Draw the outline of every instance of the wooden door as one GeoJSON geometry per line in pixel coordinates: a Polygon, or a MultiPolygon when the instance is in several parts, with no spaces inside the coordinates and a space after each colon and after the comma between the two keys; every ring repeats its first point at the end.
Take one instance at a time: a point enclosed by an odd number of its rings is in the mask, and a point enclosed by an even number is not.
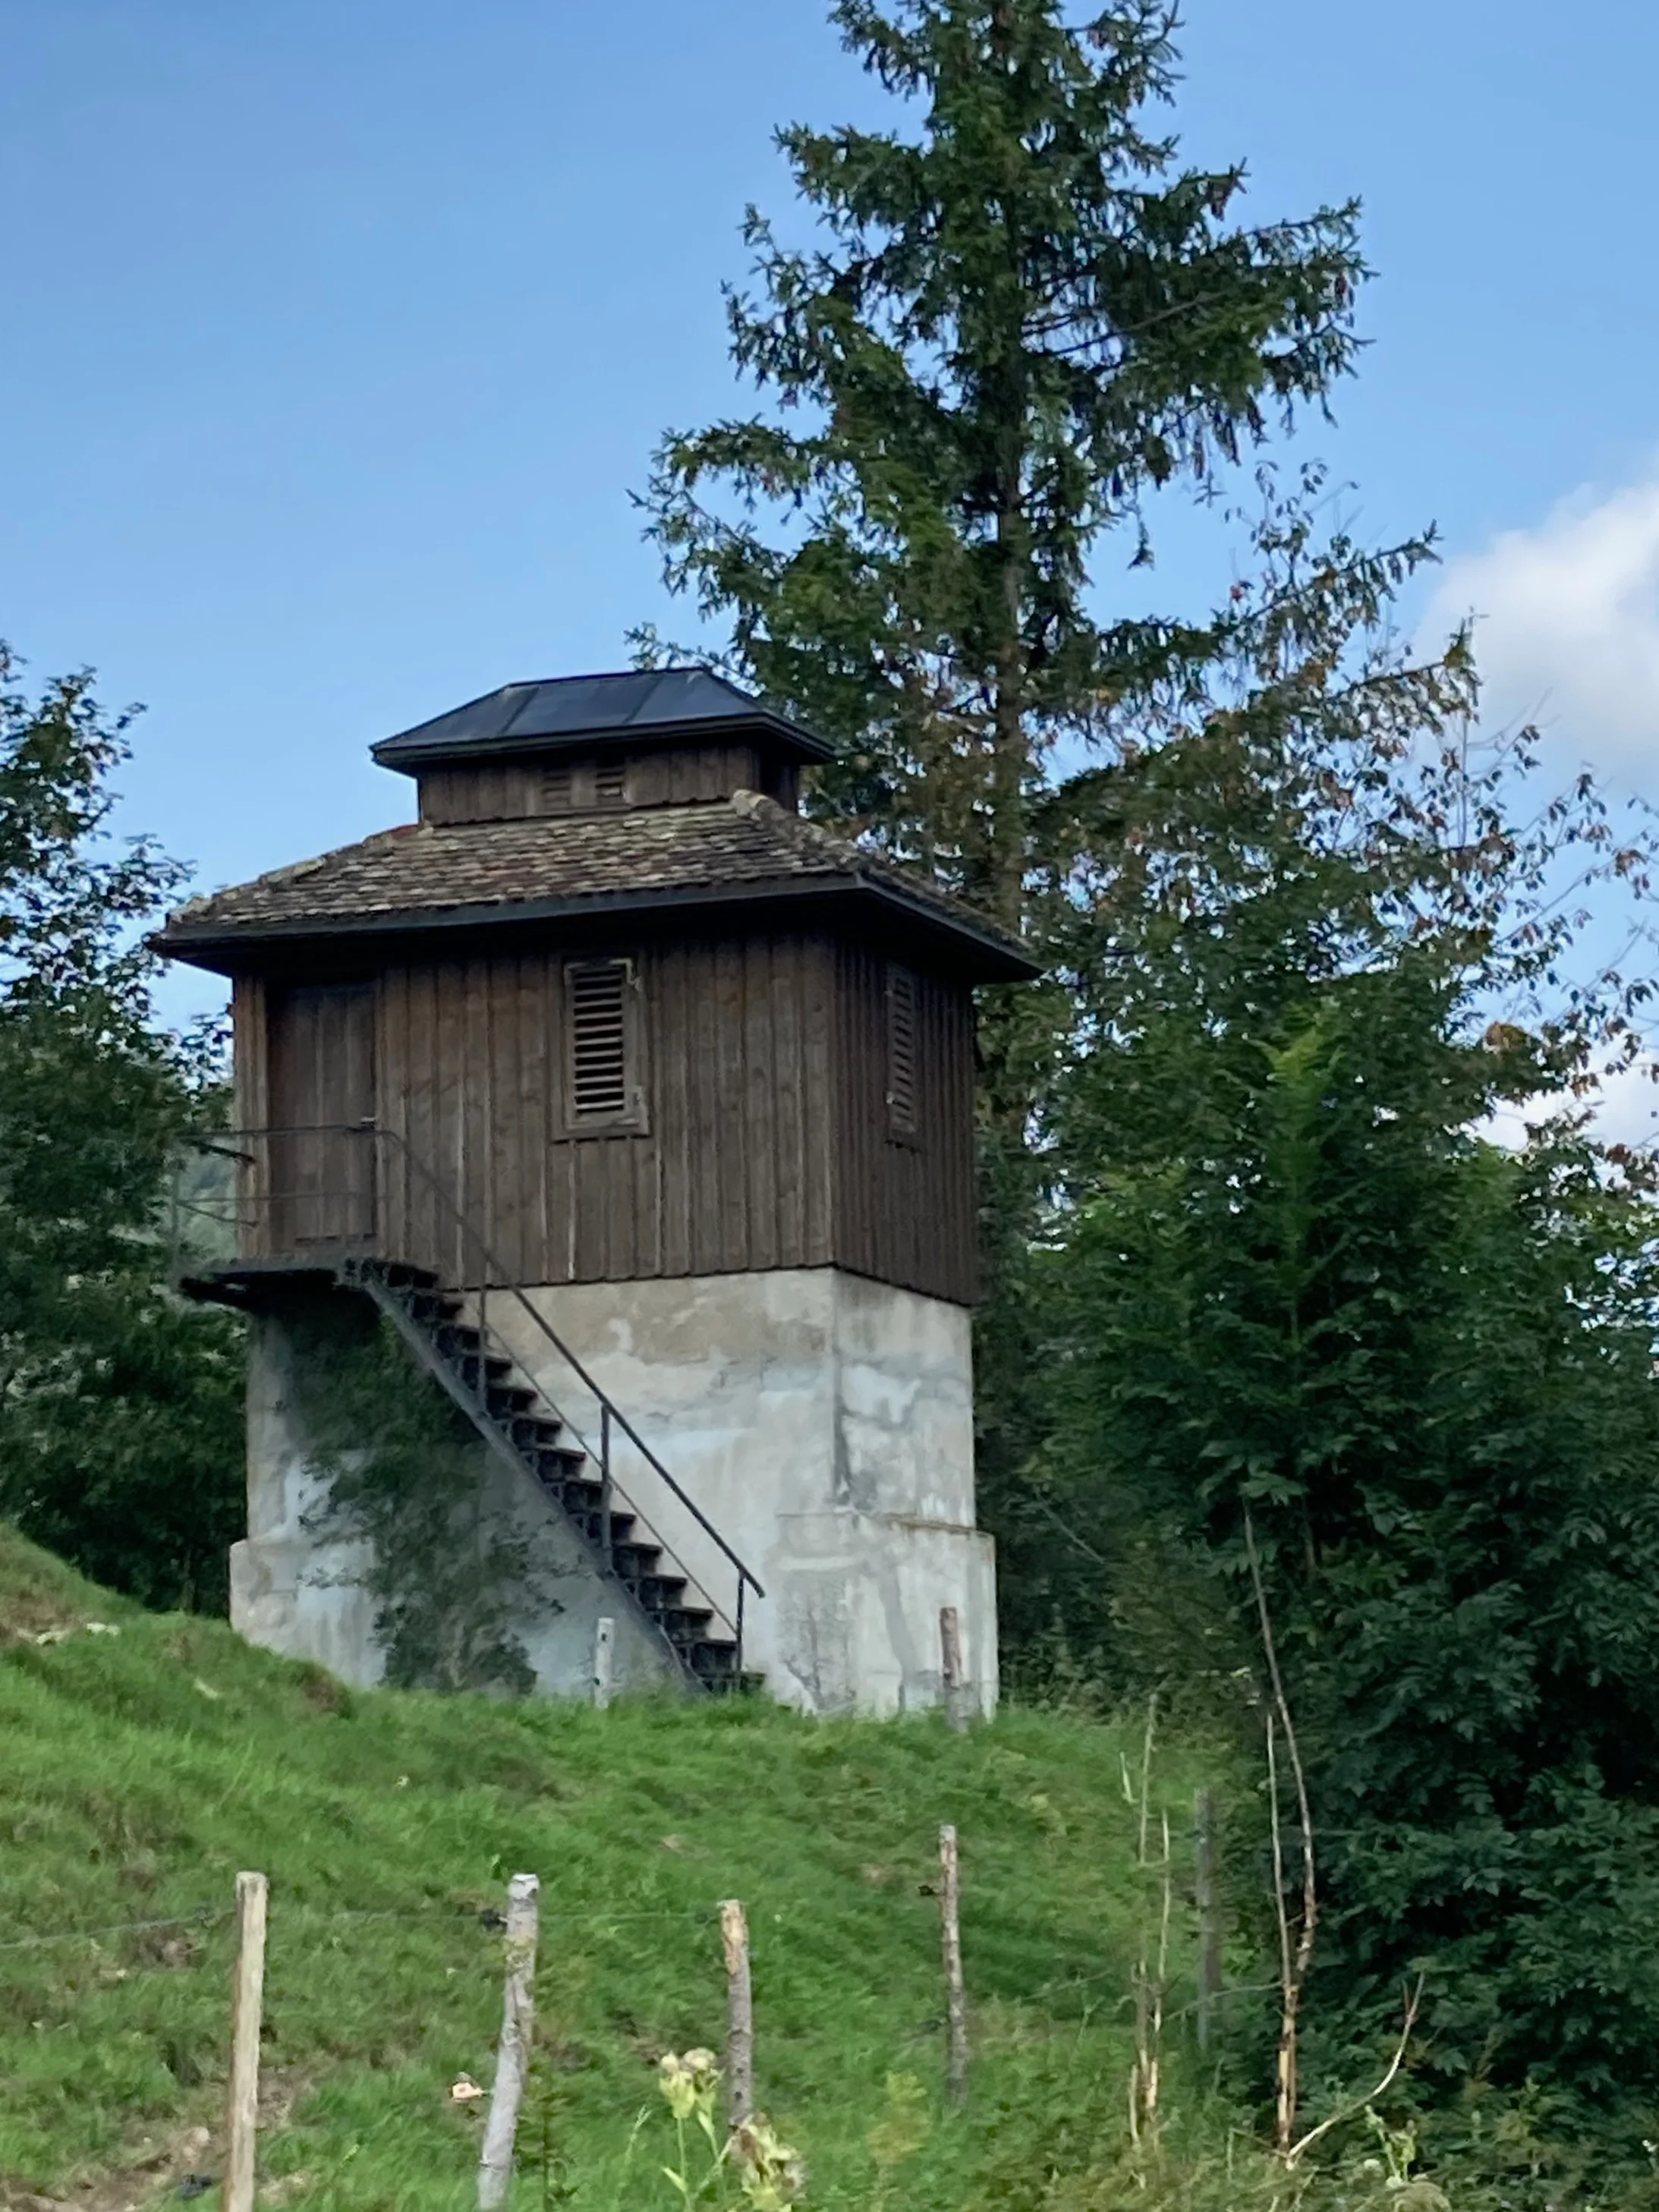
{"type": "Polygon", "coordinates": [[[364,1249],[375,1242],[378,1180],[375,1139],[370,1132],[376,1109],[375,992],[372,982],[292,987],[271,995],[270,1047],[270,1187],[272,1245],[277,1254],[326,1247],[364,1249]]]}

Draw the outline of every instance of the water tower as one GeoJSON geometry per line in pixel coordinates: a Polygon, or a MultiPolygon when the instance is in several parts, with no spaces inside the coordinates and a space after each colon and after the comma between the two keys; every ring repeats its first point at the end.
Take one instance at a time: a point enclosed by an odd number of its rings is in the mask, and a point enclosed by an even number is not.
{"type": "Polygon", "coordinates": [[[939,1698],[940,1607],[957,1608],[973,1696],[988,1710],[997,1690],[992,1545],[975,1527],[969,1316],[975,1293],[973,987],[1032,974],[1021,947],[957,902],[798,814],[798,778],[830,748],[706,669],[680,668],[513,684],[374,746],[376,761],[416,781],[418,819],[185,906],[167,926],[164,949],[234,981],[240,1249],[195,1285],[250,1315],[249,1531],[233,1555],[233,1620],[252,1639],[372,1681],[381,1666],[359,1565],[318,1532],[295,1372],[319,1315],[373,1305],[465,1414],[548,1567],[556,1601],[519,1627],[542,1686],[558,1694],[587,1688],[602,1620],[616,1681],[722,1688],[745,1676],[808,1710],[894,1711],[939,1698]]]}

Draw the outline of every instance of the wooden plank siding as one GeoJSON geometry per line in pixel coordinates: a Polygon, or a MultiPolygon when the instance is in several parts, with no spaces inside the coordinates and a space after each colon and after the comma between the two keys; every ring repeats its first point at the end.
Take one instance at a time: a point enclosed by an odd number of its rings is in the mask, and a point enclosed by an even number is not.
{"type": "Polygon", "coordinates": [[[252,1133],[271,1127],[269,1078],[270,1021],[266,981],[262,975],[246,972],[234,978],[232,994],[234,1121],[242,1135],[235,1175],[239,1252],[255,1258],[268,1258],[273,1250],[269,1215],[270,1175],[267,1145],[252,1133]]]}
{"type": "MultiPolygon", "coordinates": [[[[461,1227],[450,1204],[474,1224],[495,1257],[490,1279],[535,1285],[836,1265],[962,1304],[975,1295],[971,999],[966,989],[920,975],[916,983],[916,1132],[900,1139],[889,1133],[885,959],[823,931],[775,929],[580,947],[581,958],[622,957],[634,963],[643,1124],[635,1133],[574,1132],[567,1125],[566,966],[575,948],[545,933],[460,957],[410,960],[386,968],[378,977],[374,1055],[379,1126],[398,1139],[380,1146],[379,1250],[430,1267],[452,1284],[477,1283],[483,1273],[482,1244],[461,1227]]],[[[258,1121],[264,1054],[290,1059],[306,1040],[279,1034],[295,994],[238,984],[238,1085],[248,1121],[258,1121]]]]}
{"type": "Polygon", "coordinates": [[[889,1116],[888,960],[866,947],[844,943],[837,947],[836,1194],[835,1244],[839,1262],[849,1270],[967,1304],[977,1295],[977,1192],[974,1142],[973,1012],[969,994],[914,970],[916,1017],[915,1134],[893,1135],[889,1116]]]}
{"type": "Polygon", "coordinates": [[[263,1098],[263,1113],[247,1126],[270,1133],[252,1143],[252,1168],[244,1174],[259,1251],[369,1245],[378,1234],[378,1147],[370,1136],[356,1134],[373,1121],[377,1104],[377,994],[372,980],[269,984],[264,988],[263,1054],[252,1041],[238,1053],[238,1096],[251,1105],[263,1098]]]}
{"type": "MultiPolygon", "coordinates": [[[[596,787],[597,754],[561,761],[551,775],[547,760],[487,760],[472,765],[445,763],[419,772],[419,818],[434,824],[518,818],[593,809],[603,803],[596,787]]],[[[766,761],[754,746],[733,744],[641,750],[625,757],[620,805],[650,806],[719,800],[743,789],[763,790],[792,809],[797,801],[798,772],[793,765],[766,761]]]]}

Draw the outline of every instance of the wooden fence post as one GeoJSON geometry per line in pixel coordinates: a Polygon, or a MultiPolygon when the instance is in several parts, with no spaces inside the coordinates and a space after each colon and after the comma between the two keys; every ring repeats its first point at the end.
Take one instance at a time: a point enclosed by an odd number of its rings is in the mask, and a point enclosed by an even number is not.
{"type": "Polygon", "coordinates": [[[526,2084],[534,2018],[533,1989],[538,1937],[539,1881],[536,1875],[515,1874],[509,1885],[505,1944],[506,1960],[503,2019],[495,2075],[483,2138],[478,2177],[477,2202],[482,2212],[492,2212],[504,2203],[511,2181],[517,2120],[526,2084]]]}
{"type": "Polygon", "coordinates": [[[224,2212],[253,2212],[255,2199],[258,2087],[264,1958],[268,1911],[268,1881],[263,1873],[239,1872],[235,1886],[238,1946],[233,1972],[231,2056],[228,2096],[226,2166],[221,2201],[224,2212]]]}
{"type": "Polygon", "coordinates": [[[608,1710],[611,1694],[614,1636],[614,1620],[602,1616],[596,1623],[592,1682],[593,1704],[599,1711],[608,1710]]]}
{"type": "Polygon", "coordinates": [[[948,1723],[954,1732],[967,1733],[969,1724],[959,1613],[955,1606],[942,1607],[939,1616],[944,1698],[948,1723]]]}
{"type": "Polygon", "coordinates": [[[957,1836],[955,1826],[945,1824],[939,1829],[940,1898],[942,1948],[947,2002],[947,2100],[952,2106],[962,2107],[967,2098],[969,2050],[965,2000],[960,1943],[959,1910],[959,1865],[957,1836]]]}
{"type": "Polygon", "coordinates": [[[1221,1934],[1215,1891],[1215,1845],[1213,1799],[1210,1789],[1199,1789],[1194,1798],[1194,1893],[1199,1942],[1195,2018],[1197,2043],[1200,2051],[1208,2049],[1213,2007],[1221,1988],[1221,1934]]]}
{"type": "Polygon", "coordinates": [[[752,1997],[746,1917],[742,1902],[732,1899],[720,1905],[721,1942],[727,1982],[727,2030],[726,2059],[728,2128],[733,2131],[750,2119],[753,2111],[753,2031],[752,1997]]]}

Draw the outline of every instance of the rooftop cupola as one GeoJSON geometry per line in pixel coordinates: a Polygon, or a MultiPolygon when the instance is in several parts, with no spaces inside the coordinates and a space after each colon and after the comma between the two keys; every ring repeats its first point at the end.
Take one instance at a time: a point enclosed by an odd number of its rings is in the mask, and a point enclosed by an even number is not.
{"type": "Polygon", "coordinates": [[[375,761],[416,779],[422,821],[451,823],[646,808],[726,799],[742,790],[756,790],[793,811],[800,767],[830,759],[834,750],[822,739],[703,666],[684,666],[511,684],[374,745],[375,761]]]}

